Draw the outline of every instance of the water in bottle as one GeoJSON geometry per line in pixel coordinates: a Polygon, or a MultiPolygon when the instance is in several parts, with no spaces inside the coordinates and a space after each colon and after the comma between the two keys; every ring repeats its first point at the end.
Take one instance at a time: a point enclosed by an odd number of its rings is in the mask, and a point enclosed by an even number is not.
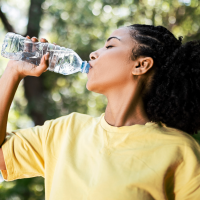
{"type": "Polygon", "coordinates": [[[65,75],[72,74],[77,72],[88,73],[90,67],[89,63],[86,62],[88,61],[82,61],[82,59],[72,50],[67,48],[52,44],[49,43],[33,42],[29,39],[17,34],[10,32],[6,34],[2,47],[1,55],[6,58],[8,58],[14,60],[22,60],[39,66],[42,56],[48,52],[49,52],[50,56],[49,57],[49,66],[47,70],[51,71],[65,75]]]}

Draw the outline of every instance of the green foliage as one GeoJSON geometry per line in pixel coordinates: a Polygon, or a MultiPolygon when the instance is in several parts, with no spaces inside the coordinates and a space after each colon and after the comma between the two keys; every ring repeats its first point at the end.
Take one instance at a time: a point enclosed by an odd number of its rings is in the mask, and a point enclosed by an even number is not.
{"type": "MultiPolygon", "coordinates": [[[[162,25],[168,28],[177,36],[184,35],[184,41],[196,39],[200,39],[200,30],[199,25],[200,9],[198,0],[191,0],[191,3],[185,4],[180,0],[100,0],[70,0],[66,1],[62,0],[46,0],[42,5],[44,13],[40,23],[40,37],[46,37],[51,42],[55,42],[56,44],[70,48],[77,52],[83,60],[89,60],[89,54],[93,51],[104,46],[106,40],[114,29],[119,27],[137,23],[141,23],[158,25],[162,25]]],[[[79,73],[68,76],[65,76],[50,72],[46,72],[42,76],[44,88],[43,100],[40,102],[37,101],[28,107],[23,91],[23,81],[18,90],[9,115],[9,129],[18,128],[22,128],[33,124],[30,118],[26,113],[29,113],[30,106],[34,106],[36,110],[44,112],[46,120],[51,119],[74,112],[87,113],[94,116],[98,116],[105,110],[106,100],[104,96],[87,91],[86,87],[87,75],[79,73]]],[[[26,179],[9,182],[4,182],[0,184],[0,200],[14,199],[25,200],[40,200],[44,199],[44,186],[42,178],[34,178],[32,179],[26,179]]],[[[6,5],[15,6],[16,10],[23,9],[18,7],[15,0],[3,0],[1,5],[6,5]]],[[[12,16],[9,17],[10,22],[16,29],[20,31],[18,22],[12,20],[12,16]]],[[[5,30],[0,20],[0,38],[2,42],[5,30]]],[[[27,6],[30,2],[23,1],[24,5],[23,13],[27,13],[27,6]]],[[[0,58],[2,72],[6,62],[5,59],[0,58]]],[[[193,137],[200,141],[200,134],[193,137]]],[[[5,12],[9,16],[9,9],[5,12]]]]}
{"type": "Polygon", "coordinates": [[[0,199],[3,200],[26,200],[44,200],[44,182],[42,178],[31,178],[33,179],[28,179],[18,180],[10,182],[3,182],[3,184],[0,184],[0,199]]]}

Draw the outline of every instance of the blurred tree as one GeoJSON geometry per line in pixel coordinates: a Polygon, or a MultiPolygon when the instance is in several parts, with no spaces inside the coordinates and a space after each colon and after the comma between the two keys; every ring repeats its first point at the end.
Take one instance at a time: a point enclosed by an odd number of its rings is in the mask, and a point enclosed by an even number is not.
{"type": "Polygon", "coordinates": [[[5,28],[8,32],[14,32],[14,30],[10,23],[8,21],[5,15],[0,8],[0,17],[3,24],[5,28]]]}
{"type": "MultiPolygon", "coordinates": [[[[185,41],[196,39],[200,39],[200,26],[199,21],[200,13],[199,0],[115,0],[89,0],[85,1],[79,0],[30,0],[29,11],[27,14],[28,21],[26,30],[24,35],[45,37],[50,41],[54,42],[59,45],[71,48],[77,52],[83,60],[88,60],[91,52],[103,46],[107,38],[113,30],[121,26],[125,26],[136,23],[159,25],[165,26],[177,36],[183,35],[185,41]]],[[[65,76],[54,73],[48,71],[38,78],[30,77],[26,77],[23,84],[25,97],[27,98],[27,106],[21,98],[15,100],[13,108],[20,116],[27,112],[36,125],[41,124],[47,119],[51,119],[74,112],[86,113],[94,116],[98,116],[105,110],[106,100],[102,95],[88,92],[85,86],[87,79],[85,74],[78,73],[69,76],[65,76]]],[[[42,178],[35,178],[31,179],[26,179],[9,182],[3,182],[0,186],[0,200],[8,199],[35,200],[44,199],[44,186],[42,178]]],[[[0,15],[1,20],[0,27],[2,22],[5,31],[10,31],[19,30],[19,24],[9,18],[10,13],[8,7],[14,5],[14,0],[2,0],[1,4],[0,15]]],[[[17,128],[23,128],[19,123],[13,122],[17,128]]],[[[200,140],[200,136],[195,134],[195,138],[200,140]]],[[[21,7],[28,2],[23,0],[21,7]]]]}
{"type": "MultiPolygon", "coordinates": [[[[28,101],[28,112],[31,117],[35,123],[35,125],[41,125],[44,123],[45,119],[42,108],[44,103],[42,93],[43,95],[43,91],[42,76],[37,78],[35,77],[29,77],[31,76],[24,78],[24,83],[25,95],[28,101]]],[[[38,37],[40,29],[40,26],[39,26],[43,12],[43,10],[41,6],[44,1],[45,0],[31,0],[31,3],[29,9],[27,32],[26,32],[25,36],[27,35],[34,36],[38,37]]],[[[8,21],[4,13],[0,10],[0,16],[5,28],[8,32],[15,32],[14,28],[12,26],[8,21]]]]}
{"type": "MultiPolygon", "coordinates": [[[[31,117],[36,125],[41,125],[44,123],[45,119],[43,107],[44,103],[43,96],[42,96],[44,91],[43,80],[42,82],[43,77],[41,76],[37,78],[38,77],[33,77],[29,76],[24,78],[24,85],[25,95],[28,101],[28,112],[31,117]]],[[[44,1],[45,0],[31,0],[28,17],[27,34],[26,32],[25,36],[28,35],[31,37],[33,36],[38,37],[39,35],[40,29],[40,25],[39,25],[43,14],[43,10],[41,6],[44,1]]]]}

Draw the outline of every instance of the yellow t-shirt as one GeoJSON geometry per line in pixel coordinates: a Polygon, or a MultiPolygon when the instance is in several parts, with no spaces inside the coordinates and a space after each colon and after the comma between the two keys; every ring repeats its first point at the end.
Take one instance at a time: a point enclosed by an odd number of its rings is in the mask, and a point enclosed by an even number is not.
{"type": "Polygon", "coordinates": [[[118,127],[114,127],[108,124],[104,118],[104,114],[97,118],[82,114],[77,113],[73,113],[54,120],[46,121],[43,126],[37,126],[32,128],[17,130],[11,133],[7,136],[7,140],[2,147],[7,170],[1,171],[4,179],[10,181],[16,179],[40,176],[45,178],[46,200],[150,200],[154,199],[159,200],[200,200],[200,148],[197,142],[189,135],[179,130],[167,127],[163,124],[149,122],[144,125],[137,125],[118,127]]]}

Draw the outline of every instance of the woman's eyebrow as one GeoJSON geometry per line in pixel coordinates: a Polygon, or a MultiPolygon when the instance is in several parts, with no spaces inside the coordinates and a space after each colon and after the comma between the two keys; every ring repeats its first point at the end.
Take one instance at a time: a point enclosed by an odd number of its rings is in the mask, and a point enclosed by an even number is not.
{"type": "Polygon", "coordinates": [[[121,40],[117,37],[113,36],[114,37],[109,37],[107,40],[107,42],[113,38],[115,38],[119,40],[119,41],[121,40]]]}

